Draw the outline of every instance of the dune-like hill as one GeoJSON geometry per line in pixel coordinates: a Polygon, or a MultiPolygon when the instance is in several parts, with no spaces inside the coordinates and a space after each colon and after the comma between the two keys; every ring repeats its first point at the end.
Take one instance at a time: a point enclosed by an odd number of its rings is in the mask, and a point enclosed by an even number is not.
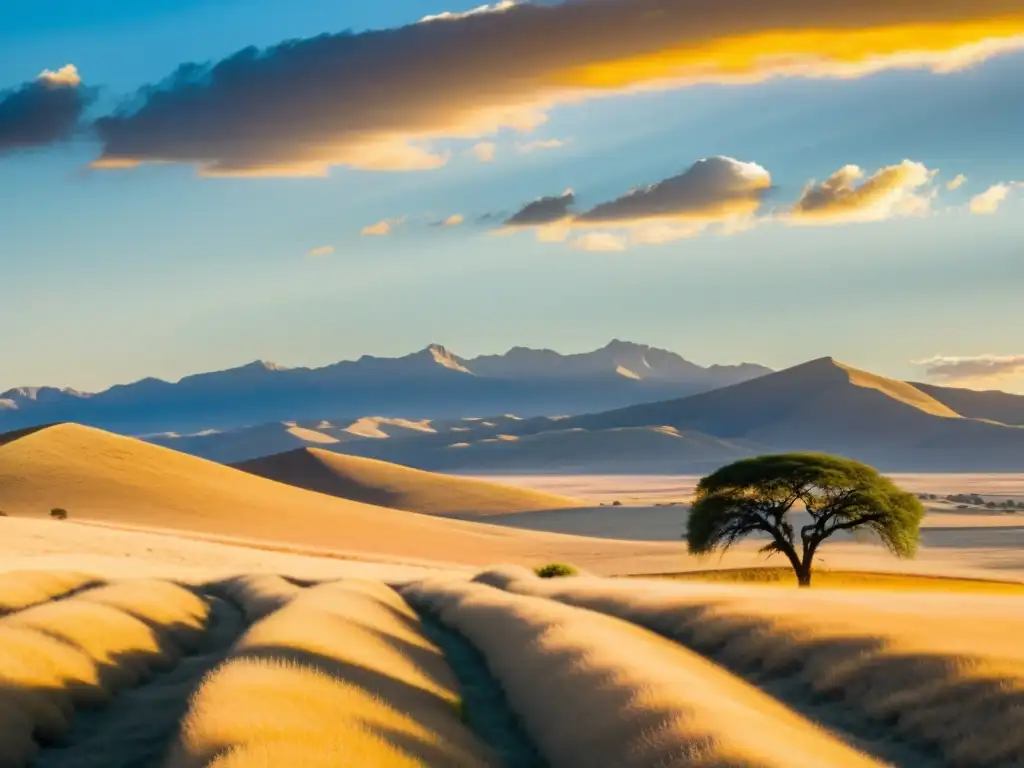
{"type": "Polygon", "coordinates": [[[45,517],[52,508],[61,507],[69,511],[70,521],[92,521],[309,550],[328,550],[374,560],[409,559],[471,564],[514,562],[530,565],[559,559],[590,565],[633,563],[636,558],[674,558],[683,556],[680,545],[609,541],[505,529],[479,523],[445,519],[370,505],[311,492],[137,440],[66,422],[27,432],[10,439],[0,436],[0,509],[10,515],[45,517]]]}
{"type": "Polygon", "coordinates": [[[374,505],[439,516],[479,517],[584,506],[583,502],[562,496],[472,479],[438,474],[382,461],[340,454],[318,448],[303,448],[236,464],[236,468],[255,475],[320,493],[374,505]]]}
{"type": "Polygon", "coordinates": [[[1011,425],[1024,426],[1024,396],[998,391],[980,391],[914,382],[912,386],[967,418],[988,420],[1011,425]]]}
{"type": "Polygon", "coordinates": [[[965,417],[939,399],[907,382],[892,380],[847,366],[828,357],[759,378],[683,399],[653,403],[566,419],[561,427],[600,430],[658,425],[699,432],[729,440],[744,440],[781,450],[818,450],[853,456],[891,470],[952,471],[1016,471],[1024,464],[1024,428],[965,417]]]}

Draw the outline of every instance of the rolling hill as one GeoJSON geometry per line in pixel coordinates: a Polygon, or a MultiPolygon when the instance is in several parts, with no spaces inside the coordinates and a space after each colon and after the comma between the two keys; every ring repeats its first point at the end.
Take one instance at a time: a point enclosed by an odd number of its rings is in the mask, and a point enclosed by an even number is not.
{"type": "MultiPolygon", "coordinates": [[[[976,414],[983,401],[971,394],[931,390],[865,372],[825,357],[782,371],[694,396],[563,418],[532,418],[455,436],[441,433],[372,444],[363,440],[331,449],[434,470],[477,472],[655,472],[698,473],[743,456],[776,451],[803,450],[824,451],[861,459],[888,471],[1019,471],[1024,465],[1024,428],[958,413],[953,406],[966,402],[976,414]]],[[[1013,400],[998,400],[1011,413],[1013,400]]]]}
{"type": "Polygon", "coordinates": [[[768,373],[769,369],[753,364],[701,367],[671,352],[628,342],[614,341],[599,350],[574,355],[517,347],[502,355],[463,359],[437,343],[400,358],[365,357],[317,368],[290,368],[262,361],[227,370],[193,375],[174,382],[151,378],[93,393],[50,387],[20,387],[0,394],[0,431],[58,422],[78,422],[126,434],[143,435],[167,432],[192,433],[285,421],[354,419],[370,414],[409,419],[457,418],[507,412],[525,414],[579,413],[704,391],[768,373]]]}
{"type": "Polygon", "coordinates": [[[611,541],[504,529],[480,523],[444,519],[345,500],[307,491],[140,441],[73,424],[59,424],[0,439],[0,509],[12,516],[46,517],[51,508],[62,507],[70,512],[69,526],[79,522],[96,522],[308,551],[328,551],[358,558],[384,560],[426,560],[442,563],[484,564],[514,561],[528,565],[566,558],[585,567],[624,568],[652,557],[663,562],[684,556],[681,545],[611,541]]]}
{"type": "Polygon", "coordinates": [[[303,448],[237,464],[235,468],[255,475],[331,496],[384,507],[439,516],[479,517],[584,506],[583,502],[562,496],[465,478],[442,475],[376,460],[339,454],[316,448],[303,448]]]}

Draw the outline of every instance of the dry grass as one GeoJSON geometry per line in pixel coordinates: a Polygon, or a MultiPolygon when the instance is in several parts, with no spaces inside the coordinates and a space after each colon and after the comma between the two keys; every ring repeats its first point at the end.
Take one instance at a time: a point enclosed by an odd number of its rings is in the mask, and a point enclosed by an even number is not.
{"type": "Polygon", "coordinates": [[[563,496],[496,483],[429,472],[383,461],[340,454],[321,449],[307,448],[239,463],[236,467],[256,475],[321,493],[354,501],[402,510],[440,516],[487,516],[581,506],[583,502],[563,496]]]}
{"type": "Polygon", "coordinates": [[[229,600],[240,607],[249,623],[257,621],[278,610],[297,596],[303,589],[294,583],[280,576],[265,574],[257,574],[236,577],[222,581],[212,586],[229,600]]]}
{"type": "Polygon", "coordinates": [[[169,584],[152,583],[112,585],[90,590],[65,600],[30,607],[0,619],[0,765],[25,765],[37,749],[37,741],[57,741],[68,732],[76,708],[104,704],[117,692],[136,683],[156,667],[168,664],[181,652],[176,639],[186,639],[202,629],[208,615],[207,604],[186,589],[169,584]]]}
{"type": "MultiPolygon", "coordinates": [[[[886,591],[945,592],[975,594],[993,594],[1024,595],[1024,583],[906,574],[861,572],[857,571],[835,571],[820,569],[814,572],[814,587],[828,589],[862,589],[886,591]]],[[[791,567],[766,567],[760,568],[727,569],[661,574],[653,574],[644,577],[670,580],[786,587],[797,588],[797,582],[791,567]]]]}
{"type": "Polygon", "coordinates": [[[492,765],[491,756],[459,720],[457,683],[438,649],[423,635],[417,616],[394,591],[380,583],[353,581],[311,587],[253,626],[236,645],[228,661],[208,677],[194,699],[169,762],[170,768],[196,768],[212,763],[222,768],[262,766],[449,766],[453,768],[492,765]]]}
{"type": "Polygon", "coordinates": [[[85,574],[73,572],[27,571],[12,571],[0,575],[0,616],[67,595],[76,591],[100,583],[95,577],[85,574]]]}
{"type": "Polygon", "coordinates": [[[864,767],[881,765],[835,739],[764,694],[701,657],[636,626],[606,616],[541,599],[506,593],[481,584],[437,580],[411,585],[403,591],[409,600],[439,615],[442,621],[468,638],[481,651],[544,757],[554,766],[587,766],[591,768],[648,768],[652,766],[694,766],[702,768],[792,768],[796,766],[864,767]]]}
{"type": "Polygon", "coordinates": [[[640,580],[540,580],[523,568],[484,575],[483,579],[519,593],[541,595],[615,616],[657,631],[738,671],[784,680],[801,687],[809,699],[827,695],[864,723],[887,728],[892,737],[938,751],[945,765],[963,768],[989,768],[1020,765],[1024,758],[1024,615],[1024,600],[1018,596],[839,590],[773,590],[750,587],[640,580]]]}
{"type": "Polygon", "coordinates": [[[528,531],[503,530],[462,520],[443,519],[335,498],[282,484],[164,448],[83,426],[64,424],[36,431],[0,445],[0,507],[16,516],[40,516],[57,504],[69,508],[71,521],[91,521],[215,537],[230,543],[269,543],[282,550],[307,548],[345,556],[386,558],[391,561],[430,560],[434,564],[475,564],[481,567],[496,562],[532,563],[566,559],[586,567],[591,563],[630,562],[638,556],[663,558],[665,563],[683,554],[682,544],[600,541],[528,531]]]}

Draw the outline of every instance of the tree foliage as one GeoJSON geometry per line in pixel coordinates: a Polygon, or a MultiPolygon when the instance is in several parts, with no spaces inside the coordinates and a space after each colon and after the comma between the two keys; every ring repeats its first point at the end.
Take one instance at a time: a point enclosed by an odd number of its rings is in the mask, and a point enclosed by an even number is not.
{"type": "Polygon", "coordinates": [[[771,537],[761,552],[787,556],[802,586],[810,584],[813,559],[822,542],[839,531],[868,531],[898,557],[913,557],[916,553],[924,507],[914,494],[902,491],[892,481],[863,463],[824,454],[790,453],[742,460],[723,467],[700,481],[688,520],[686,537],[690,552],[700,554],[726,549],[747,536],[760,533],[771,537]],[[808,513],[808,521],[797,530],[790,512],[802,508],[808,513]]]}

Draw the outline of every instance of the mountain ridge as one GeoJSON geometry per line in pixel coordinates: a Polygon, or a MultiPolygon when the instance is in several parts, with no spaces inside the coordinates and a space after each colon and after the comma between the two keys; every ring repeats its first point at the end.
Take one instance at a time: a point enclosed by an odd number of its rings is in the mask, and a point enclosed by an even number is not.
{"type": "Polygon", "coordinates": [[[90,394],[71,389],[18,387],[0,394],[0,431],[41,423],[72,421],[133,434],[235,427],[269,421],[372,413],[396,417],[448,417],[491,412],[576,413],[702,391],[771,372],[765,367],[750,363],[703,368],[670,351],[616,339],[601,349],[565,355],[552,351],[515,347],[503,354],[462,358],[439,343],[397,358],[364,356],[319,367],[288,367],[261,360],[225,370],[191,374],[173,382],[150,377],[90,394]]]}

